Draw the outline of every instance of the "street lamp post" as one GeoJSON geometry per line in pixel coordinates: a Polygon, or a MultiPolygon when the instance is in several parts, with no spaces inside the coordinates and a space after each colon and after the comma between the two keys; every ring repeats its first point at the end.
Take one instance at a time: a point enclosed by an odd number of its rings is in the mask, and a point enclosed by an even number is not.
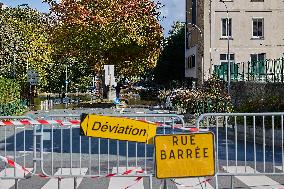
{"type": "Polygon", "coordinates": [[[65,85],[65,94],[66,92],[65,97],[67,97],[68,87],[68,66],[66,63],[66,72],[65,85]]]}
{"type": "Polygon", "coordinates": [[[227,51],[228,67],[228,94],[230,94],[231,76],[231,72],[230,57],[230,43],[229,28],[229,15],[228,8],[225,2],[223,1],[221,2],[225,5],[227,16],[227,51]]]}

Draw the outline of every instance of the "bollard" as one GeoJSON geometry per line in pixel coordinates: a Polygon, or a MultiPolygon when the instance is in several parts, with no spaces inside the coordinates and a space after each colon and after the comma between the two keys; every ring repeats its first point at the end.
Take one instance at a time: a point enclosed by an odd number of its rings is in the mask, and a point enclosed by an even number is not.
{"type": "Polygon", "coordinates": [[[42,111],[44,109],[43,105],[43,101],[41,101],[41,105],[40,106],[42,111]]]}
{"type": "Polygon", "coordinates": [[[48,110],[48,100],[45,100],[45,110],[48,110]]]}

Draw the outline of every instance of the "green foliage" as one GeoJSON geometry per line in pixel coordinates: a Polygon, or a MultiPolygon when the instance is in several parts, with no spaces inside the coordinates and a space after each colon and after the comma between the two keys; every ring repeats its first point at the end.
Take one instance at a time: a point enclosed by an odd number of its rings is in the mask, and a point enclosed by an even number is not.
{"type": "Polygon", "coordinates": [[[173,107],[177,109],[182,109],[184,113],[189,113],[199,115],[203,113],[216,112],[216,113],[225,112],[232,112],[233,107],[231,101],[230,97],[227,93],[223,83],[215,78],[212,78],[205,82],[202,88],[196,90],[182,89],[178,89],[174,91],[165,92],[159,96],[164,100],[170,95],[170,97],[173,107]]]}
{"type": "Polygon", "coordinates": [[[4,104],[18,100],[20,97],[20,87],[19,83],[14,80],[10,79],[5,79],[7,78],[0,77],[0,104],[4,104]]]}
{"type": "Polygon", "coordinates": [[[140,75],[144,73],[155,66],[160,50],[160,45],[162,38],[162,29],[158,22],[158,7],[154,2],[147,0],[124,0],[120,1],[112,0],[99,0],[93,1],[87,0],[83,1],[65,0],[58,3],[53,0],[45,0],[50,3],[52,12],[57,16],[56,24],[51,30],[51,35],[50,42],[54,45],[57,56],[62,59],[66,57],[78,59],[81,62],[86,62],[97,72],[101,71],[104,64],[114,64],[119,74],[126,76],[140,75]]]}
{"type": "MultiPolygon", "coordinates": [[[[241,104],[240,108],[237,110],[238,112],[251,113],[272,112],[283,112],[284,110],[284,99],[279,96],[269,96],[271,97],[257,98],[251,99],[241,104]]],[[[264,123],[266,127],[271,128],[273,124],[272,123],[272,117],[267,115],[264,119],[264,123]]],[[[281,116],[274,116],[274,127],[277,128],[281,128],[281,116]]],[[[256,116],[255,119],[255,123],[257,127],[262,127],[263,123],[263,117],[261,116],[256,116]]],[[[247,117],[246,122],[247,124],[252,126],[253,124],[253,117],[247,117]]],[[[240,119],[239,122],[244,122],[244,119],[240,119]]]]}
{"type": "Polygon", "coordinates": [[[241,112],[263,112],[283,112],[284,110],[284,99],[280,97],[276,96],[269,96],[271,97],[267,97],[256,99],[256,98],[248,100],[247,102],[242,103],[238,111],[241,112]]]}
{"type": "Polygon", "coordinates": [[[49,17],[46,15],[38,12],[28,7],[24,8],[17,7],[19,8],[7,8],[0,11],[0,39],[1,43],[0,50],[0,68],[1,70],[0,75],[9,78],[15,78],[21,82],[26,82],[27,67],[38,71],[41,77],[40,83],[40,87],[46,86],[47,82],[45,77],[49,73],[45,71],[51,62],[51,54],[53,50],[51,46],[48,42],[48,36],[47,29],[49,26],[49,17]]]}
{"type": "Polygon", "coordinates": [[[0,77],[0,116],[7,115],[15,115],[21,113],[25,108],[26,110],[26,103],[24,103],[21,101],[20,100],[20,87],[19,83],[14,80],[10,79],[5,79],[7,78],[0,77]]]}
{"type": "Polygon", "coordinates": [[[166,38],[164,42],[162,51],[160,56],[159,57],[156,68],[155,69],[155,79],[157,83],[166,84],[168,84],[173,80],[181,81],[184,77],[184,56],[185,58],[184,51],[185,42],[184,35],[185,31],[184,30],[184,25],[178,22],[172,26],[172,31],[170,31],[170,36],[166,38]]]}
{"type": "Polygon", "coordinates": [[[27,108],[27,103],[26,101],[16,100],[17,101],[7,103],[5,104],[0,104],[0,116],[6,116],[19,115],[23,113],[27,108]]]}
{"type": "Polygon", "coordinates": [[[159,12],[159,5],[147,0],[127,0],[119,1],[111,0],[87,1],[64,0],[59,3],[51,0],[47,0],[51,6],[52,14],[44,14],[28,7],[7,8],[0,11],[0,76],[12,79],[16,79],[22,86],[23,97],[28,89],[26,74],[28,69],[36,70],[40,76],[40,81],[37,89],[41,91],[52,92],[60,92],[65,91],[66,64],[68,67],[68,92],[74,92],[78,90],[84,92],[91,84],[94,71],[102,71],[102,64],[115,64],[116,68],[120,75],[142,75],[155,66],[160,50],[160,46],[162,38],[162,29],[158,22],[159,12]]]}

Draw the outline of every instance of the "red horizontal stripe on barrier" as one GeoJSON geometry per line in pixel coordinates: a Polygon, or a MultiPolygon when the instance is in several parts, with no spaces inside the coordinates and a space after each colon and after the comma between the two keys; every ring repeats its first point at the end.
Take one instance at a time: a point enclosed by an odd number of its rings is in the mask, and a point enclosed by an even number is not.
{"type": "Polygon", "coordinates": [[[112,177],[116,175],[117,174],[111,174],[113,173],[106,175],[106,177],[112,177]]]}
{"type": "Polygon", "coordinates": [[[14,124],[10,121],[1,121],[6,125],[12,125],[14,124]]]}
{"type": "Polygon", "coordinates": [[[13,160],[7,158],[8,164],[13,167],[15,167],[15,164],[13,160]]]}
{"type": "Polygon", "coordinates": [[[80,121],[78,120],[70,120],[69,122],[73,124],[80,124],[80,121]]]}
{"type": "Polygon", "coordinates": [[[27,125],[31,124],[29,120],[20,120],[21,123],[25,125],[27,125]]]}
{"type": "Polygon", "coordinates": [[[49,124],[49,122],[45,120],[36,120],[41,124],[49,124]]]}
{"type": "Polygon", "coordinates": [[[125,171],[122,175],[127,175],[131,173],[132,171],[133,170],[129,170],[125,171]]]}
{"type": "Polygon", "coordinates": [[[144,170],[138,170],[140,171],[136,171],[136,173],[144,173],[144,170]]]}
{"type": "Polygon", "coordinates": [[[57,123],[62,124],[63,121],[61,120],[55,120],[57,123]]]}
{"type": "Polygon", "coordinates": [[[198,128],[190,128],[189,130],[192,132],[197,132],[198,130],[198,128]]]}

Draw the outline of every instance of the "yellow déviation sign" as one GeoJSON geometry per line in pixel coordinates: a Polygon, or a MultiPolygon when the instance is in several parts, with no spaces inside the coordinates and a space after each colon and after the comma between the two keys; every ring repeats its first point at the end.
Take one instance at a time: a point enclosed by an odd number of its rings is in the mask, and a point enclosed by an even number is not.
{"type": "Polygon", "coordinates": [[[118,117],[114,117],[98,115],[90,114],[82,114],[81,117],[81,125],[80,123],[81,134],[85,136],[113,139],[129,141],[137,142],[152,143],[153,138],[156,134],[156,124],[143,121],[126,118],[118,117]]]}
{"type": "Polygon", "coordinates": [[[166,178],[179,178],[192,177],[207,176],[211,176],[215,175],[215,169],[214,146],[214,134],[210,132],[206,133],[182,134],[172,135],[155,136],[155,148],[156,170],[156,177],[161,179],[166,178]]]}

